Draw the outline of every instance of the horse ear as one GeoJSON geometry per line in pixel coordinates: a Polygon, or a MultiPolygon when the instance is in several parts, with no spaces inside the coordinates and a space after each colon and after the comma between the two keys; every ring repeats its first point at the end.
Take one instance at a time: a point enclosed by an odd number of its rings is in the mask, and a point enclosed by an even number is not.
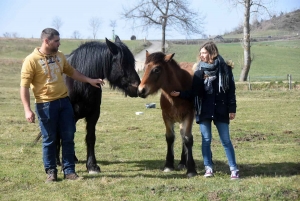
{"type": "Polygon", "coordinates": [[[148,57],[150,55],[148,51],[146,49],[146,57],[148,57]]]}
{"type": "Polygon", "coordinates": [[[112,42],[110,41],[106,38],[104,39],[106,39],[106,43],[111,53],[114,55],[118,54],[118,49],[116,45],[112,42]]]}
{"type": "Polygon", "coordinates": [[[120,38],[117,36],[115,36],[115,42],[121,42],[120,38]]]}
{"type": "Polygon", "coordinates": [[[164,59],[167,63],[168,62],[172,59],[175,54],[175,53],[167,55],[166,55],[164,59]]]}

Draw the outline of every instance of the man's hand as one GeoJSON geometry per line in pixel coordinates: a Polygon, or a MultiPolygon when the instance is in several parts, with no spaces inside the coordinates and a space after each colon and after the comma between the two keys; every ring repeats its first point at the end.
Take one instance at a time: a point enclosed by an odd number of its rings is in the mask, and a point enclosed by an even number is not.
{"type": "Polygon", "coordinates": [[[35,116],[34,112],[31,111],[33,110],[27,110],[29,111],[25,111],[25,116],[26,120],[30,123],[35,123],[35,116]]]}
{"type": "Polygon", "coordinates": [[[99,88],[100,88],[100,87],[105,85],[105,83],[102,79],[98,78],[100,79],[90,79],[89,83],[93,86],[99,88]]]}

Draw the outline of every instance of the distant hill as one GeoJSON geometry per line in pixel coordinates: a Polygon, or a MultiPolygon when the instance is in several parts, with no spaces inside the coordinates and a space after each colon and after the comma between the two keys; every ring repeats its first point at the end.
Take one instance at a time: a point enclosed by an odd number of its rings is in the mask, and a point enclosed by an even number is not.
{"type": "Polygon", "coordinates": [[[252,24],[253,31],[258,30],[280,30],[292,32],[300,32],[300,9],[299,9],[289,13],[284,14],[282,13],[281,12],[280,16],[273,16],[270,20],[266,20],[262,22],[261,22],[259,26],[253,26],[252,24]]]}
{"type": "MultiPolygon", "coordinates": [[[[297,10],[287,13],[280,12],[279,16],[274,15],[271,19],[267,20],[254,20],[251,24],[251,36],[255,38],[256,37],[282,37],[299,36],[300,32],[300,9],[297,9],[297,10]]],[[[236,27],[233,31],[225,33],[223,36],[225,38],[239,38],[242,36],[243,32],[243,25],[239,25],[241,26],[236,27]]]]}

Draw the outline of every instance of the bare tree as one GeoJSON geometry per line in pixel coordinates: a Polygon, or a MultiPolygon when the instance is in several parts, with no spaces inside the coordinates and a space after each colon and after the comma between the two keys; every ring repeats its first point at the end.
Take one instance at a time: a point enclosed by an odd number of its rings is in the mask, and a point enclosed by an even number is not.
{"type": "Polygon", "coordinates": [[[113,38],[111,39],[115,40],[115,27],[117,26],[116,21],[117,20],[110,20],[110,27],[112,27],[113,34],[113,38]]]}
{"type": "Polygon", "coordinates": [[[3,37],[6,38],[11,38],[12,36],[12,34],[8,32],[4,32],[6,33],[3,33],[3,37]]]}
{"type": "Polygon", "coordinates": [[[59,32],[61,27],[63,24],[63,23],[60,17],[55,17],[52,21],[52,26],[59,32]]]}
{"type": "Polygon", "coordinates": [[[250,31],[250,19],[251,13],[261,14],[267,12],[270,17],[271,15],[267,6],[271,4],[274,0],[227,0],[231,3],[230,4],[236,7],[239,4],[243,6],[244,7],[244,11],[243,32],[243,40],[244,58],[244,62],[242,70],[240,76],[239,81],[246,81],[249,73],[252,59],[251,56],[251,47],[250,40],[251,42],[250,31]]]}
{"type": "Polygon", "coordinates": [[[76,39],[80,39],[81,35],[79,32],[80,31],[75,30],[72,35],[71,38],[76,39]]]}
{"type": "Polygon", "coordinates": [[[189,9],[189,5],[188,0],[141,0],[137,5],[130,9],[123,8],[122,16],[134,22],[138,21],[141,23],[137,23],[137,26],[142,27],[144,31],[151,27],[155,27],[156,28],[160,27],[162,32],[162,52],[165,52],[165,48],[166,30],[172,28],[177,31],[183,33],[187,35],[194,34],[202,34],[202,25],[203,20],[199,12],[195,12],[189,9]]]}
{"type": "Polygon", "coordinates": [[[92,17],[90,20],[89,24],[92,30],[93,38],[96,39],[96,36],[101,24],[101,20],[97,17],[92,17]]]}

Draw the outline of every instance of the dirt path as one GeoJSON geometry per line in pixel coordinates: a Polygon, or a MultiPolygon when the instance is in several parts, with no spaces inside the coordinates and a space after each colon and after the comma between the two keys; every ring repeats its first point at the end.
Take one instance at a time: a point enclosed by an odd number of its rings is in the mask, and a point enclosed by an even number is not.
{"type": "Polygon", "coordinates": [[[149,53],[158,52],[156,51],[161,51],[161,41],[150,41],[152,45],[148,47],[136,55],[135,54],[136,66],[136,70],[138,71],[142,71],[144,67],[144,65],[146,54],[146,49],[149,53]]]}

